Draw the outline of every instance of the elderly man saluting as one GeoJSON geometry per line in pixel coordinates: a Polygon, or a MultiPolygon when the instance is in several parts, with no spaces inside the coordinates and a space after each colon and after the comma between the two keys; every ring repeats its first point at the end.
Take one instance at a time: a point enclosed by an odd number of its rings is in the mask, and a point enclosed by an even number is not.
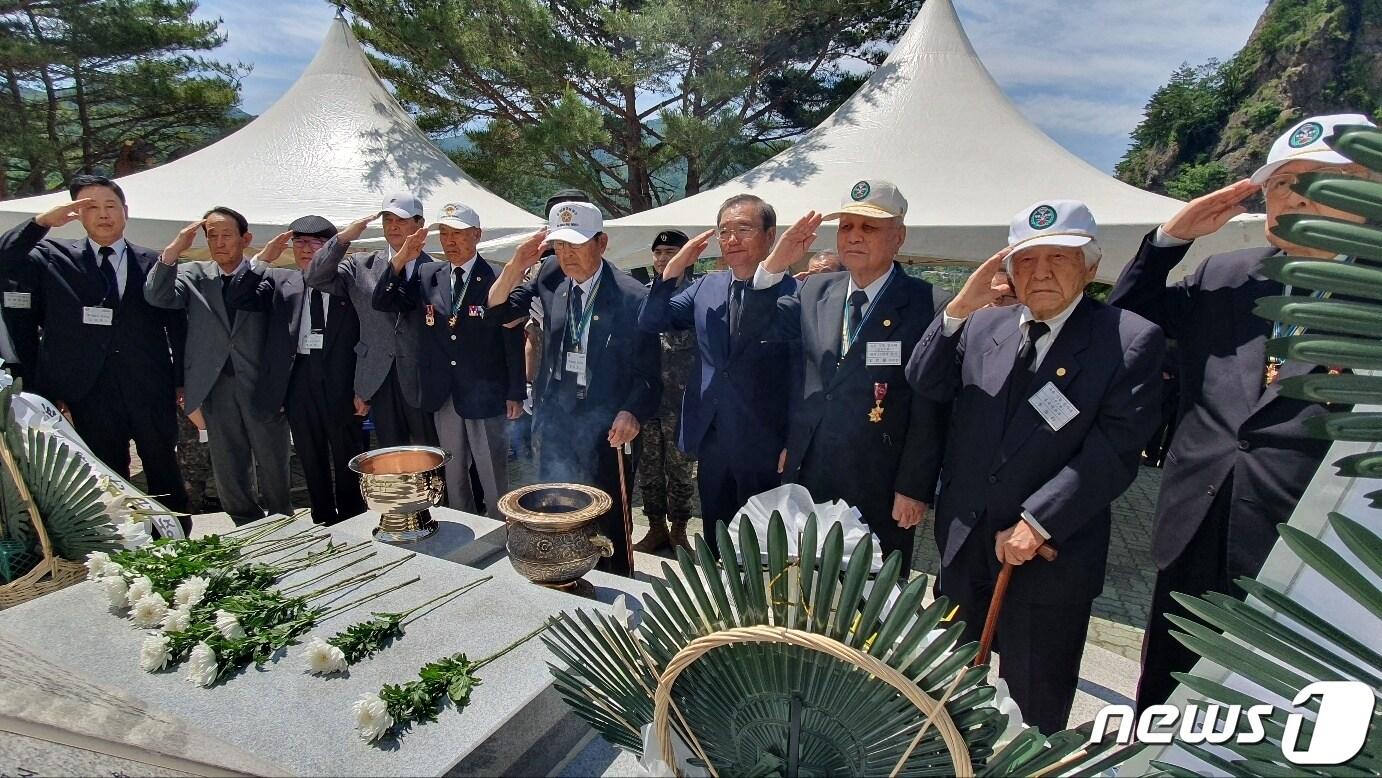
{"type": "Polygon", "coordinates": [[[836,212],[825,216],[811,212],[794,224],[755,272],[749,304],[776,306],[776,315],[765,317],[746,308],[742,321],[750,326],[771,321],[770,338],[800,342],[802,368],[781,466],[786,480],[803,484],[816,500],[841,500],[859,509],[866,524],[878,537],[884,554],[901,551],[904,571],[910,569],[916,526],[921,522],[933,492],[934,478],[927,480],[925,463],[940,444],[940,410],[914,396],[903,374],[904,361],[950,295],[906,273],[894,260],[906,237],[905,216],[908,202],[891,182],[867,179],[853,185],[836,212]],[[782,296],[775,286],[791,265],[803,259],[823,219],[839,219],[837,249],[847,273],[827,273],[809,276],[795,295],[782,296]]]}
{"type": "Polygon", "coordinates": [[[983,263],[926,333],[906,367],[914,392],[937,406],[951,405],[949,429],[939,471],[940,488],[936,508],[936,538],[942,561],[938,590],[957,604],[966,628],[962,642],[978,639],[1001,565],[1015,564],[1008,600],[997,625],[996,648],[1001,657],[1000,670],[1027,722],[1048,734],[1064,729],[1072,706],[1093,598],[1101,591],[1110,535],[1110,504],[1135,478],[1142,449],[1157,423],[1164,335],[1140,316],[1102,304],[1082,293],[1094,278],[1100,257],[1094,219],[1082,202],[1050,199],[1025,209],[1012,220],[1008,248],[983,263]],[[1020,306],[989,307],[1000,294],[991,281],[1000,268],[1007,271],[1020,306]],[[1047,541],[1060,551],[1055,560],[1032,559],[1047,541]]]}

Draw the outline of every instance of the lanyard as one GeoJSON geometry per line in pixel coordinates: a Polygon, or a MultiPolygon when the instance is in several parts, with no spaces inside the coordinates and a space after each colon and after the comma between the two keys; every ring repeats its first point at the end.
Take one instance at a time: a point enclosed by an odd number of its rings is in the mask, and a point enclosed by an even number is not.
{"type": "MultiPolygon", "coordinates": [[[[593,314],[593,304],[600,287],[600,279],[597,275],[596,281],[583,304],[582,314],[574,324],[567,324],[571,335],[570,344],[575,350],[580,351],[583,338],[589,327],[593,314]]],[[[573,279],[573,290],[579,286],[573,279]]]]}
{"type": "MultiPolygon", "coordinates": [[[[112,252],[110,260],[114,276],[114,284],[112,288],[112,280],[106,278],[101,266],[101,258],[98,250],[92,250],[98,274],[101,278],[104,291],[94,306],[86,307],[102,307],[105,301],[115,295],[118,305],[119,277],[122,270],[117,265],[115,260],[117,252],[112,252]]],[[[118,252],[119,258],[124,259],[124,252],[118,252]]]]}
{"type": "MultiPolygon", "coordinates": [[[[466,274],[466,277],[460,292],[454,297],[449,314],[450,318],[453,320],[457,317],[462,304],[471,283],[474,277],[474,267],[472,271],[466,274]]],[[[454,268],[453,270],[453,280],[454,278],[454,268]]]]}
{"type": "Polygon", "coordinates": [[[894,278],[895,269],[890,269],[888,277],[883,286],[871,300],[867,312],[862,316],[858,327],[852,333],[849,329],[849,303],[848,294],[846,297],[842,327],[842,334],[843,352],[847,354],[873,312],[877,307],[877,301],[882,298],[894,278]]]}

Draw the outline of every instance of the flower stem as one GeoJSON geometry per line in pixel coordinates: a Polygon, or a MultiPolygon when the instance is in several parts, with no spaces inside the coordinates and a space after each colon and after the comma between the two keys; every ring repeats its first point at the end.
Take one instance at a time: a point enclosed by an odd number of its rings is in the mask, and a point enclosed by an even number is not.
{"type": "Polygon", "coordinates": [[[478,661],[474,664],[472,669],[477,672],[486,665],[496,660],[530,640],[549,628],[553,624],[553,619],[547,619],[541,626],[514,642],[487,657],[478,661]]]}
{"type": "Polygon", "coordinates": [[[308,580],[280,589],[282,593],[287,594],[309,585],[316,583],[354,565],[364,561],[375,556],[379,552],[375,551],[370,553],[308,580]]]}
{"type": "Polygon", "coordinates": [[[462,595],[492,579],[492,576],[487,576],[433,598],[410,609],[398,614],[401,621],[406,620],[415,613],[441,600],[447,600],[435,606],[439,608],[462,595]]]}
{"type": "Polygon", "coordinates": [[[353,546],[346,544],[329,548],[322,551],[309,554],[300,559],[290,560],[294,563],[277,567],[281,575],[285,575],[314,567],[327,561],[352,555],[364,549],[370,544],[366,541],[362,542],[353,546]]]}
{"type": "Polygon", "coordinates": [[[354,584],[380,577],[411,560],[417,554],[411,554],[397,560],[380,565],[327,586],[313,591],[301,596],[304,601],[309,601],[354,584]]]}
{"type": "Polygon", "coordinates": [[[263,526],[258,526],[248,525],[236,528],[220,534],[222,538],[238,537],[241,533],[249,533],[248,537],[254,538],[260,537],[292,522],[296,517],[285,517],[272,520],[263,526]]]}
{"type": "Polygon", "coordinates": [[[316,619],[317,623],[338,614],[349,610],[419,581],[421,577],[415,577],[406,581],[383,590],[366,595],[351,602],[336,606],[323,611],[316,619]]]}

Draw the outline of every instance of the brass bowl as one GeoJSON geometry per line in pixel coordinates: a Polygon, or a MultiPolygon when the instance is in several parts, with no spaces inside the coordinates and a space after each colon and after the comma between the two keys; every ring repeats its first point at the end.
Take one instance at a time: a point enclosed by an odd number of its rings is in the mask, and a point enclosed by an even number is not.
{"type": "Polygon", "coordinates": [[[398,446],[364,452],[351,459],[347,466],[361,476],[360,489],[368,507],[380,513],[380,522],[373,532],[375,539],[386,542],[405,543],[421,540],[436,532],[437,524],[428,510],[439,503],[445,491],[444,467],[452,456],[443,449],[424,446],[398,446]]]}
{"type": "Polygon", "coordinates": [[[597,519],[612,507],[611,497],[601,490],[580,484],[559,483],[529,485],[509,492],[498,501],[498,509],[508,520],[508,538],[506,546],[511,564],[522,575],[537,584],[560,588],[574,587],[581,577],[594,568],[600,558],[613,556],[613,545],[609,539],[598,533],[597,519]]]}

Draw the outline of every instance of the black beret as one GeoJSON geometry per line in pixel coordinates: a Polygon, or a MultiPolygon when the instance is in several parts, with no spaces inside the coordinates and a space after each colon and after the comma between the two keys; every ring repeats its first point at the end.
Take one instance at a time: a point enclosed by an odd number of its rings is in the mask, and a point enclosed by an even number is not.
{"type": "Polygon", "coordinates": [[[317,237],[328,239],[335,236],[338,232],[337,228],[328,220],[322,217],[314,215],[308,215],[297,219],[289,225],[290,229],[294,236],[309,237],[317,237]]]}
{"type": "Polygon", "coordinates": [[[654,250],[661,246],[668,246],[679,249],[689,242],[688,236],[679,230],[666,230],[659,233],[654,240],[651,248],[654,250]]]}

